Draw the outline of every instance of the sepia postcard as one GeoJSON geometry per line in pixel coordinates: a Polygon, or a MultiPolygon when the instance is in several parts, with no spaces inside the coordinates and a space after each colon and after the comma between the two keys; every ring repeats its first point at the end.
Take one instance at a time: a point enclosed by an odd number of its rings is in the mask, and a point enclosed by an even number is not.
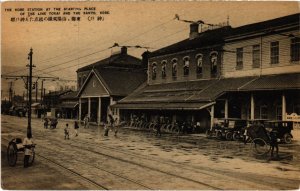
{"type": "Polygon", "coordinates": [[[300,181],[300,17],[299,2],[294,1],[110,1],[7,1],[1,3],[1,189],[6,190],[298,190],[300,181]]]}

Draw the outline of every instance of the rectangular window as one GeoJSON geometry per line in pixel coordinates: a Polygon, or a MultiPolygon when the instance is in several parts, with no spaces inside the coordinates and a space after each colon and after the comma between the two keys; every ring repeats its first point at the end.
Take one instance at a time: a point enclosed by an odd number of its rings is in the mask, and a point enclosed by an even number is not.
{"type": "Polygon", "coordinates": [[[298,37],[291,39],[291,61],[299,61],[300,59],[300,38],[296,38],[298,37]]]}
{"type": "Polygon", "coordinates": [[[253,58],[253,62],[252,67],[255,68],[259,68],[260,66],[260,45],[254,45],[253,47],[252,54],[253,58]]]}
{"type": "Polygon", "coordinates": [[[236,69],[242,69],[243,67],[243,48],[237,48],[236,51],[236,69]]]}
{"type": "Polygon", "coordinates": [[[279,62],[279,42],[277,41],[273,42],[271,42],[270,45],[270,58],[271,64],[278,64],[279,62]]]}

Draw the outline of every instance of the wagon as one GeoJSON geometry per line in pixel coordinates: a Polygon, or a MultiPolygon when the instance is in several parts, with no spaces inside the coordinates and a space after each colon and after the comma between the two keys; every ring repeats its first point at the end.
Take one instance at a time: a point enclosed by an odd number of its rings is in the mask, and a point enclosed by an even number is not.
{"type": "MultiPolygon", "coordinates": [[[[25,147],[22,142],[22,139],[20,138],[13,138],[9,143],[7,147],[7,158],[9,166],[15,166],[18,158],[18,155],[24,153],[25,151],[25,147]]],[[[31,149],[32,152],[31,153],[28,164],[31,165],[33,164],[35,156],[35,150],[34,152],[35,146],[35,144],[31,144],[33,145],[26,145],[27,148],[31,149]]]]}
{"type": "Polygon", "coordinates": [[[265,127],[270,128],[277,131],[278,133],[278,138],[283,142],[289,144],[292,142],[292,138],[293,138],[291,131],[293,130],[293,123],[294,122],[290,121],[274,120],[272,121],[266,121],[265,123],[265,127]]]}

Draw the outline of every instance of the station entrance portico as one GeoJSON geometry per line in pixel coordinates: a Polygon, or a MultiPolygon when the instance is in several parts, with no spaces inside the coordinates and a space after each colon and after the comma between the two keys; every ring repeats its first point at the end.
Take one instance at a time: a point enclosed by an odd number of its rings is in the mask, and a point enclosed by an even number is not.
{"type": "Polygon", "coordinates": [[[99,124],[106,121],[108,113],[108,108],[110,104],[110,97],[86,97],[82,98],[79,98],[79,116],[80,116],[79,120],[82,120],[86,117],[84,116],[88,116],[90,120],[90,122],[95,122],[99,124]]]}

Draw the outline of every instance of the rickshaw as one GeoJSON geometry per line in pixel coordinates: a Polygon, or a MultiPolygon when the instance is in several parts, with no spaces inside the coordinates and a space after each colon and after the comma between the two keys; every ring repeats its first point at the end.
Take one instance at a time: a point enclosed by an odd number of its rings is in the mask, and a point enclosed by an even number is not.
{"type": "Polygon", "coordinates": [[[50,124],[50,129],[55,129],[58,123],[58,122],[57,118],[49,118],[50,124]]]}
{"type": "MultiPolygon", "coordinates": [[[[15,166],[18,158],[18,155],[25,152],[25,145],[23,145],[22,140],[21,138],[13,138],[9,143],[7,149],[7,158],[9,166],[15,166]]],[[[37,144],[33,144],[31,145],[26,145],[26,147],[32,151],[30,156],[28,164],[31,165],[33,164],[35,156],[35,145],[37,144]]]]}
{"type": "Polygon", "coordinates": [[[263,123],[256,121],[251,126],[247,127],[247,136],[249,136],[251,141],[251,149],[254,154],[259,155],[264,155],[268,153],[271,149],[271,144],[270,146],[271,140],[269,133],[266,129],[263,123]]]}

